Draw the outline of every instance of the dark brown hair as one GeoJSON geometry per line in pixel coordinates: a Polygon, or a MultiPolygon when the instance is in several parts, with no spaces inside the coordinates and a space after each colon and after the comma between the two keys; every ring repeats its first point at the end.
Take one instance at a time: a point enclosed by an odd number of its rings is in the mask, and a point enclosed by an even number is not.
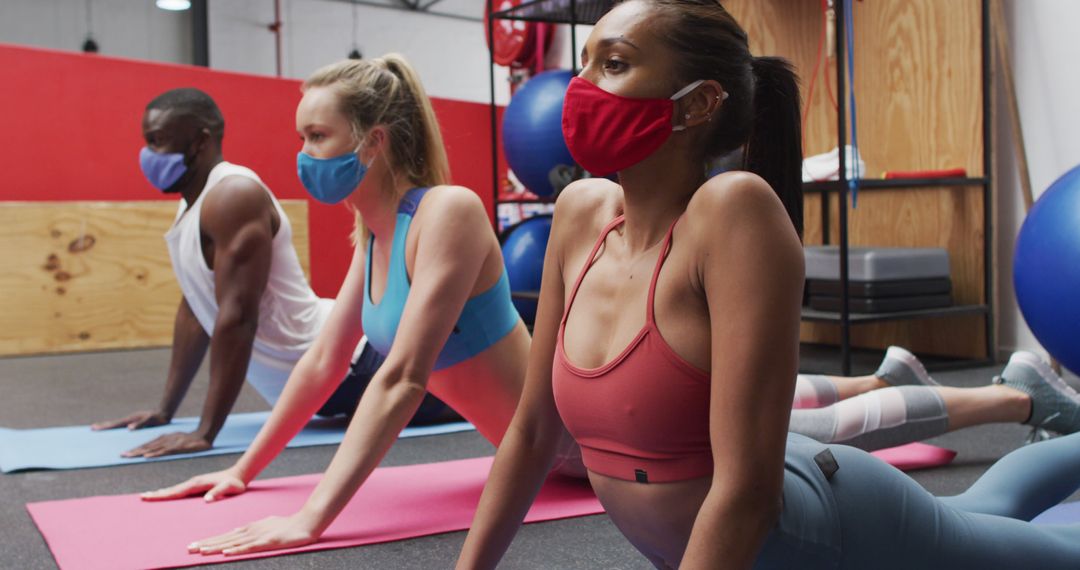
{"type": "Polygon", "coordinates": [[[743,148],[743,168],[761,176],[777,193],[798,233],[803,234],[803,199],[801,177],[802,156],[799,89],[797,77],[788,61],[775,57],[754,57],[750,52],[746,33],[734,18],[715,0],[640,0],[657,10],[658,37],[678,55],[674,73],[679,87],[699,79],[716,80],[729,95],[711,121],[702,159],[707,161],[743,148]]]}

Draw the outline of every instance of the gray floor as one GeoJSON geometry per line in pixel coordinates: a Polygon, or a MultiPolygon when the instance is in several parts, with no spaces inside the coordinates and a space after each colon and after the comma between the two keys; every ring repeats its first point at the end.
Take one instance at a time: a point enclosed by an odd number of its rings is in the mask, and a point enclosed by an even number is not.
{"type": "MultiPolygon", "coordinates": [[[[0,359],[0,427],[27,428],[82,424],[127,413],[158,401],[168,358],[166,349],[88,354],[0,359]]],[[[0,568],[56,568],[49,551],[23,507],[26,502],[145,491],[230,465],[237,456],[220,456],[161,463],[69,471],[43,471],[0,475],[0,568]]],[[[506,568],[646,568],[650,567],[625,541],[605,515],[524,526],[503,563],[506,568]]],[[[450,568],[465,536],[460,532],[393,543],[234,563],[227,567],[294,568],[450,568]]],[[[935,494],[952,494],[963,490],[997,458],[1020,445],[1028,429],[1010,424],[975,427],[930,441],[960,451],[956,461],[949,467],[913,473],[913,477],[935,494]]],[[[383,464],[400,465],[491,455],[494,448],[474,432],[403,440],[394,446],[383,464]]],[[[334,447],[289,449],[264,472],[263,478],[320,472],[333,455],[334,447]]],[[[934,374],[943,384],[971,387],[987,383],[997,367],[934,374]]],[[[208,381],[204,368],[178,415],[197,415],[208,381]]],[[[245,387],[235,410],[256,411],[267,409],[259,397],[245,387]]]]}

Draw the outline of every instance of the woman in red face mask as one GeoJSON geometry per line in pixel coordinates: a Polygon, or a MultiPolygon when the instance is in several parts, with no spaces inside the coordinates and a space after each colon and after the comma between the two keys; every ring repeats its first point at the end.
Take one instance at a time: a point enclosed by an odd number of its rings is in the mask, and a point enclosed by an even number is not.
{"type": "Polygon", "coordinates": [[[1080,480],[1080,434],[1031,445],[1003,459],[965,495],[937,500],[903,474],[858,449],[821,443],[787,432],[797,367],[803,267],[798,86],[790,68],[783,60],[751,56],[745,32],[715,0],[629,0],[617,5],[597,23],[582,52],[582,71],[567,90],[563,116],[564,135],[575,159],[592,174],[618,174],[618,183],[593,178],[567,187],[557,202],[522,400],[502,443],[458,563],[461,568],[493,568],[512,539],[552,461],[564,427],[577,439],[594,490],[619,530],[656,567],[773,568],[1080,567],[1080,529],[1052,530],[1022,522],[1074,492],[1080,480]],[[710,159],[742,149],[744,170],[705,179],[710,159]]]}

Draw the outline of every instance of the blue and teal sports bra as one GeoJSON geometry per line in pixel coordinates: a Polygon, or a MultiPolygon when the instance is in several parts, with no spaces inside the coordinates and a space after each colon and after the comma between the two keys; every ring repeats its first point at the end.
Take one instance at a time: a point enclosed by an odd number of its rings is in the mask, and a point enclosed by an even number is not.
{"type": "MultiPolygon", "coordinates": [[[[376,304],[371,301],[371,261],[374,236],[369,239],[365,273],[362,321],[364,331],[371,346],[384,357],[388,355],[398,328],[410,289],[405,257],[406,237],[414,215],[429,188],[413,188],[402,197],[397,214],[387,278],[386,289],[380,302],[376,304]]],[[[442,370],[466,360],[482,352],[511,332],[520,319],[511,299],[508,277],[505,268],[500,278],[494,286],[466,302],[452,332],[437,358],[434,371],[442,370]]]]}

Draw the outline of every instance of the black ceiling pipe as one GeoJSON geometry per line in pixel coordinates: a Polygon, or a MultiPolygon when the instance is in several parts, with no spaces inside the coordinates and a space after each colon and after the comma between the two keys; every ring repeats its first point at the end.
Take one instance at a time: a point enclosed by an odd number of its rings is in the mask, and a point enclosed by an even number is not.
{"type": "Polygon", "coordinates": [[[191,0],[192,34],[193,64],[198,66],[209,67],[209,46],[208,23],[208,0],[191,0]]]}

